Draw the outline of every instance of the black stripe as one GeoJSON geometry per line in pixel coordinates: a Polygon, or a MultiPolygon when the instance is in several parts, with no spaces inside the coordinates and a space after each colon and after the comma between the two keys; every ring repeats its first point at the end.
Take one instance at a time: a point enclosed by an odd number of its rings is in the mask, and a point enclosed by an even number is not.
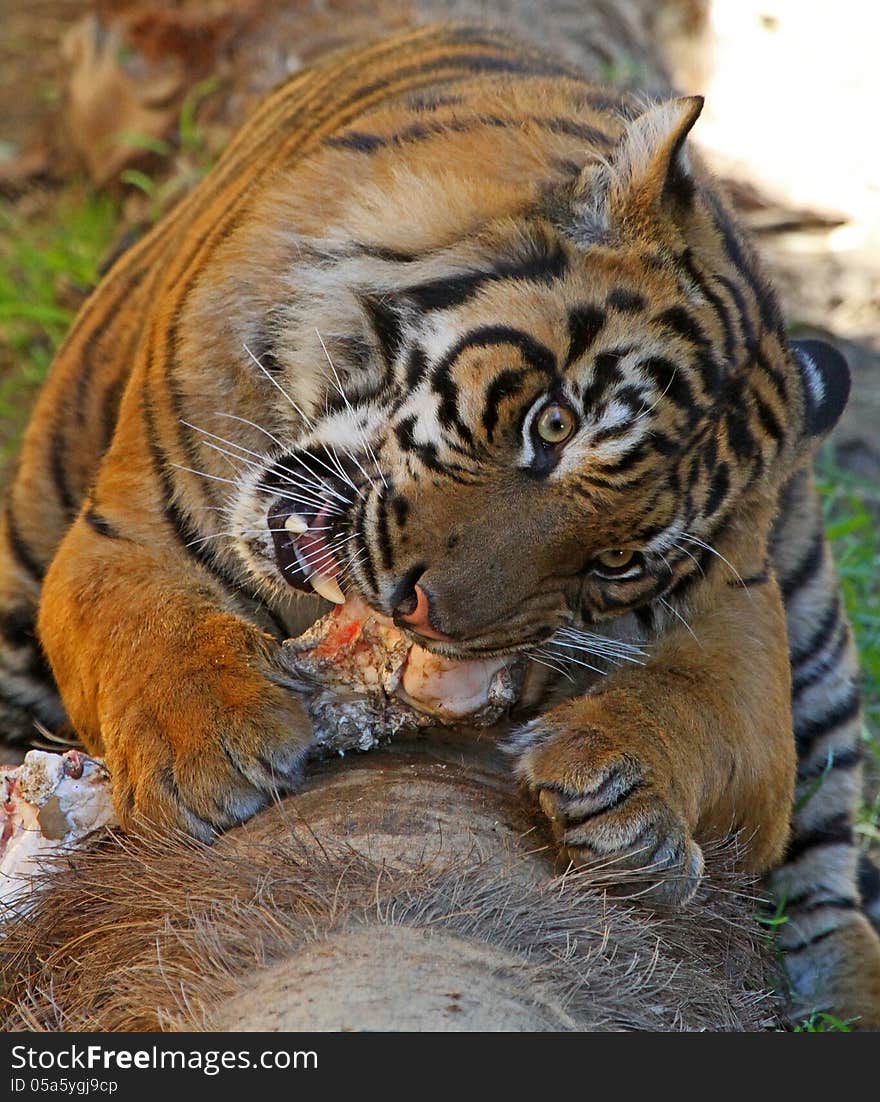
{"type": "Polygon", "coordinates": [[[436,366],[432,374],[432,388],[440,397],[437,414],[440,424],[447,429],[452,428],[467,445],[473,445],[473,435],[470,429],[460,418],[458,404],[459,387],[452,376],[453,359],[447,357],[436,366]]]}
{"type": "Polygon", "coordinates": [[[783,954],[791,954],[798,953],[819,943],[836,933],[839,928],[834,927],[804,940],[791,947],[782,947],[783,954]]]}
{"type": "Polygon", "coordinates": [[[614,140],[600,129],[575,119],[526,115],[518,116],[505,116],[481,114],[469,114],[464,117],[451,116],[446,118],[415,121],[387,135],[351,130],[327,138],[326,143],[329,147],[369,156],[381,149],[422,142],[452,134],[468,134],[481,129],[521,130],[529,126],[549,133],[575,137],[590,147],[609,148],[614,140]]]}
{"type": "MultiPolygon", "coordinates": [[[[97,359],[100,363],[99,346],[111,326],[118,318],[121,308],[138,288],[150,271],[148,266],[130,272],[127,279],[119,286],[115,288],[117,292],[109,303],[104,305],[99,321],[91,330],[78,351],[77,358],[79,369],[75,387],[74,407],[80,424],[85,426],[87,418],[87,401],[88,386],[92,379],[92,368],[97,359]]],[[[111,354],[119,355],[119,349],[114,347],[111,354]]]]}
{"type": "Polygon", "coordinates": [[[785,329],[781,313],[775,295],[759,273],[755,260],[750,256],[719,196],[711,191],[705,193],[708,198],[716,228],[720,235],[729,260],[743,276],[753,291],[764,326],[783,341],[785,337],[785,329]]]}
{"type": "Polygon", "coordinates": [[[612,308],[619,312],[626,313],[638,313],[646,310],[647,302],[643,295],[625,288],[614,288],[607,297],[605,302],[606,308],[612,308]]]}
{"type": "Polygon", "coordinates": [[[860,895],[864,905],[868,906],[880,898],[880,870],[874,862],[867,855],[863,854],[859,858],[858,875],[858,883],[860,895]]]}
{"type": "Polygon", "coordinates": [[[49,450],[49,470],[58,499],[66,516],[71,518],[77,510],[77,504],[67,481],[67,474],[65,464],[65,455],[66,445],[61,424],[57,423],[51,435],[49,450]]]}
{"type": "Polygon", "coordinates": [[[623,93],[619,98],[610,93],[589,90],[582,96],[585,106],[597,112],[613,114],[628,121],[633,121],[640,113],[640,108],[628,98],[627,94],[623,93]]]}
{"type": "Polygon", "coordinates": [[[8,501],[6,511],[6,523],[7,542],[12,555],[16,562],[34,581],[41,583],[45,574],[45,569],[37,560],[22,536],[15,521],[12,510],[12,502],[8,501]]]}
{"type": "Polygon", "coordinates": [[[529,367],[551,378],[556,377],[556,360],[551,350],[526,332],[512,327],[500,325],[486,325],[474,329],[463,336],[436,367],[435,371],[441,370],[446,362],[452,362],[468,349],[489,348],[507,344],[517,348],[529,367]]]}
{"type": "Polygon", "coordinates": [[[693,390],[682,367],[663,357],[655,356],[639,362],[636,366],[648,374],[663,398],[667,397],[677,406],[688,414],[690,421],[700,412],[700,407],[696,401],[693,390]]]}
{"type": "MultiPolygon", "coordinates": [[[[339,251],[326,249],[314,250],[315,258],[319,260],[329,255],[338,261],[358,256],[365,256],[396,264],[408,264],[422,258],[423,254],[403,251],[384,246],[362,242],[352,241],[347,247],[339,251]]],[[[297,251],[298,255],[308,250],[301,246],[297,251]]]]}
{"type": "Polygon", "coordinates": [[[568,315],[569,347],[565,363],[566,368],[581,358],[592,345],[605,323],[606,317],[605,312],[595,306],[589,305],[583,305],[572,308],[568,315]]]}
{"type": "Polygon", "coordinates": [[[829,819],[819,827],[794,838],[790,843],[785,859],[786,863],[795,861],[811,849],[822,846],[852,844],[854,835],[851,821],[846,813],[841,813],[829,819]]]}
{"type": "Polygon", "coordinates": [[[366,507],[368,499],[364,499],[359,505],[355,516],[353,528],[357,536],[357,543],[363,549],[364,554],[360,562],[360,567],[365,573],[367,582],[374,594],[378,596],[380,591],[378,579],[373,562],[372,553],[366,531],[366,507]]]}
{"type": "Polygon", "coordinates": [[[762,371],[766,379],[770,382],[778,397],[779,405],[783,410],[791,408],[792,402],[789,396],[789,388],[785,373],[772,364],[761,351],[760,347],[756,347],[753,351],[754,364],[762,371]]]}
{"type": "Polygon", "coordinates": [[[83,518],[86,522],[97,534],[110,539],[118,539],[122,536],[117,529],[102,515],[95,511],[94,507],[91,504],[83,513],[83,518]]]}
{"type": "Polygon", "coordinates": [[[849,897],[829,897],[817,899],[813,898],[814,892],[801,894],[801,896],[788,898],[785,902],[786,911],[796,910],[801,914],[813,913],[825,908],[848,911],[857,909],[859,905],[858,901],[849,897]]]}
{"type": "Polygon", "coordinates": [[[0,635],[7,644],[16,649],[33,646],[35,639],[35,614],[32,608],[8,609],[0,613],[0,635]]]}
{"type": "Polygon", "coordinates": [[[835,592],[832,601],[812,635],[798,646],[791,649],[790,654],[790,659],[792,666],[800,666],[811,661],[815,657],[827,646],[837,629],[840,619],[840,592],[835,592]]]}
{"type": "Polygon", "coordinates": [[[776,445],[784,438],[784,430],[772,408],[766,402],[757,391],[753,389],[751,395],[759,421],[766,434],[773,440],[776,445]]]}
{"type": "Polygon", "coordinates": [[[111,442],[116,428],[121,400],[127,381],[127,377],[119,376],[108,385],[101,401],[100,410],[100,421],[102,429],[101,455],[105,453],[111,442]]]}
{"type": "Polygon", "coordinates": [[[595,356],[591,382],[582,392],[582,406],[585,417],[595,413],[597,406],[611,387],[623,382],[623,373],[619,366],[620,360],[634,351],[636,346],[626,346],[604,351],[595,356]]]}
{"type": "MultiPolygon", "coordinates": [[[[603,475],[611,475],[632,467],[633,464],[640,462],[649,456],[653,450],[642,440],[622,455],[619,455],[612,460],[591,465],[591,470],[599,472],[603,475]]],[[[600,438],[600,433],[592,439],[596,440],[600,438]]],[[[626,484],[622,481],[621,485],[626,484]]]]}
{"type": "Polygon", "coordinates": [[[407,382],[409,390],[415,390],[427,373],[428,365],[428,361],[424,349],[417,345],[411,348],[408,356],[407,369],[407,382]]]}
{"type": "Polygon", "coordinates": [[[386,139],[376,135],[353,130],[342,134],[329,137],[325,142],[328,146],[349,151],[363,153],[371,153],[386,145],[386,139]]]}
{"type": "Polygon", "coordinates": [[[488,439],[492,441],[498,421],[498,413],[501,402],[516,395],[521,391],[527,371],[508,369],[500,372],[493,380],[487,389],[482,419],[482,423],[488,439]]]}
{"type": "Polygon", "coordinates": [[[409,502],[404,496],[397,494],[391,500],[391,504],[397,524],[401,528],[406,526],[409,513],[409,502]]]}
{"type": "Polygon", "coordinates": [[[849,631],[843,627],[836,642],[828,654],[806,675],[794,675],[792,687],[792,698],[795,702],[806,690],[816,684],[836,667],[841,658],[843,652],[846,648],[850,638],[849,631]]]}
{"type": "Polygon", "coordinates": [[[375,296],[364,296],[361,301],[379,344],[381,354],[387,368],[393,367],[401,350],[403,343],[402,319],[399,311],[387,300],[375,294],[375,296]]]}
{"type": "Polygon", "coordinates": [[[737,579],[729,579],[726,584],[730,587],[735,588],[751,588],[766,584],[770,581],[770,575],[769,571],[765,569],[757,573],[737,579]]]}
{"type": "Polygon", "coordinates": [[[384,486],[378,496],[377,507],[377,518],[378,540],[383,568],[387,571],[393,570],[394,564],[394,553],[389,531],[386,492],[384,486]]]}
{"type": "Polygon", "coordinates": [[[849,770],[858,766],[864,758],[860,746],[831,752],[826,758],[810,766],[798,769],[798,780],[799,784],[818,779],[834,770],[849,770]]]}
{"type": "Polygon", "coordinates": [[[712,288],[708,279],[702,275],[696,266],[692,251],[688,247],[680,258],[682,265],[689,276],[697,286],[700,292],[713,308],[721,323],[724,334],[724,352],[726,361],[731,367],[735,366],[737,359],[736,355],[737,343],[731,322],[729,311],[720,297],[712,288]]]}
{"type": "Polygon", "coordinates": [[[729,469],[727,463],[721,461],[716,468],[713,474],[708,493],[702,512],[705,517],[713,516],[723,503],[727,496],[730,488],[729,469]]]}
{"type": "MultiPolygon", "coordinates": [[[[529,124],[537,125],[540,129],[577,138],[591,146],[607,147],[613,144],[613,140],[607,133],[596,127],[576,120],[563,117],[543,118],[538,118],[527,116],[524,121],[529,124]]],[[[523,119],[518,124],[523,126],[523,119]]]]}
{"type": "Polygon", "coordinates": [[[746,347],[752,355],[756,347],[757,341],[750,315],[742,290],[736,283],[718,272],[714,272],[713,276],[718,283],[725,288],[735,305],[737,318],[746,347]]]}
{"type": "Polygon", "coordinates": [[[807,755],[817,740],[858,717],[861,706],[860,692],[857,685],[851,685],[846,695],[821,717],[795,722],[795,736],[799,754],[802,758],[807,755]]]}
{"type": "Polygon", "coordinates": [[[663,326],[688,343],[695,349],[697,363],[700,368],[703,386],[708,394],[717,394],[722,374],[713,352],[712,345],[699,323],[683,306],[673,306],[654,316],[652,321],[663,326]]]}
{"type": "Polygon", "coordinates": [[[817,527],[807,551],[793,571],[788,576],[781,578],[780,585],[782,595],[785,601],[792,597],[796,591],[812,579],[819,571],[825,560],[825,538],[821,527],[817,527]]]}
{"type": "Polygon", "coordinates": [[[491,270],[471,272],[443,278],[404,289],[401,294],[422,310],[426,311],[450,309],[461,305],[470,299],[486,284],[506,280],[549,284],[564,275],[568,266],[568,259],[563,249],[556,242],[552,247],[536,250],[533,255],[500,262],[491,270]]]}
{"type": "Polygon", "coordinates": [[[756,453],[756,444],[750,428],[748,417],[748,410],[740,394],[733,394],[725,415],[725,427],[728,440],[738,460],[743,460],[754,457],[756,453]]]}
{"type": "Polygon", "coordinates": [[[428,469],[444,475],[452,480],[464,484],[469,480],[462,476],[466,475],[465,469],[456,464],[448,464],[441,462],[438,456],[436,446],[432,443],[423,444],[416,441],[414,435],[415,424],[416,420],[413,415],[404,419],[396,425],[394,431],[398,444],[403,451],[416,454],[420,460],[428,469]]]}

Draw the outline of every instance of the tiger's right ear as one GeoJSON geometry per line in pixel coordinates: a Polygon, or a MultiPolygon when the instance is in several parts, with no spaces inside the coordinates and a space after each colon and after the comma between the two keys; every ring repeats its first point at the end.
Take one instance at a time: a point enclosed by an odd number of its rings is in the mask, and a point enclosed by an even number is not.
{"type": "Polygon", "coordinates": [[[663,233],[674,225],[684,209],[690,206],[695,187],[686,142],[687,137],[702,111],[704,100],[700,95],[673,99],[654,105],[630,122],[606,163],[588,167],[582,176],[583,191],[580,201],[575,201],[575,217],[581,220],[587,239],[609,233],[623,233],[651,238],[663,233]]]}
{"type": "Polygon", "coordinates": [[[803,397],[803,421],[804,437],[810,441],[824,438],[836,425],[846,406],[851,390],[851,375],[845,359],[837,349],[823,341],[811,339],[790,341],[790,346],[794,363],[799,375],[803,397]]]}

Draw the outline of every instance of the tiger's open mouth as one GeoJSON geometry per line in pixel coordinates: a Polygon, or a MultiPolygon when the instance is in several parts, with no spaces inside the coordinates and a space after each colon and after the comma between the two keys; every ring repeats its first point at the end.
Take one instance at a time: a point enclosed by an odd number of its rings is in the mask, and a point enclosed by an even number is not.
{"type": "Polygon", "coordinates": [[[303,507],[294,513],[283,499],[269,511],[267,518],[279,567],[287,583],[305,593],[314,592],[332,603],[341,604],[345,602],[345,596],[338,581],[341,570],[336,551],[340,545],[338,536],[334,540],[329,506],[313,509],[303,507]]]}

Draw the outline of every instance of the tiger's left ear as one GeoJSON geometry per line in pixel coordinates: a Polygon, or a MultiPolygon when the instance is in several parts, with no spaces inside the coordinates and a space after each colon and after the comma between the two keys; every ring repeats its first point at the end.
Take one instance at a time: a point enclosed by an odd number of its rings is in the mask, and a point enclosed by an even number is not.
{"type": "Polygon", "coordinates": [[[838,350],[823,341],[810,339],[790,341],[790,346],[795,367],[798,371],[803,397],[803,434],[806,440],[811,442],[826,436],[837,423],[845,408],[850,394],[851,376],[846,360],[838,350]]]}
{"type": "Polygon", "coordinates": [[[586,193],[580,211],[588,238],[590,228],[605,232],[615,230],[654,236],[667,221],[672,221],[689,206],[694,192],[694,184],[685,140],[704,107],[703,96],[677,98],[655,105],[629,123],[607,163],[585,174],[586,193]]]}

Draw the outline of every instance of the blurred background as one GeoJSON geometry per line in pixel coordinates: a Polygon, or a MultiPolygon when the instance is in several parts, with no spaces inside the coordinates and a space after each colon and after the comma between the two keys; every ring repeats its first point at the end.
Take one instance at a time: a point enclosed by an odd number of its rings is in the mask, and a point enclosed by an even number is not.
{"type": "Polygon", "coordinates": [[[844,421],[817,460],[830,535],[862,655],[866,694],[865,755],[874,768],[859,829],[866,847],[880,841],[879,767],[880,677],[880,157],[876,118],[880,100],[880,13],[858,0],[655,0],[415,0],[0,0],[0,487],[7,476],[29,406],[71,319],[108,261],[141,234],[209,169],[230,136],[264,92],[325,50],[433,18],[486,16],[572,57],[597,81],[662,95],[674,88],[707,96],[693,137],[726,185],[755,236],[782,296],[792,334],[823,336],[842,348],[854,372],[854,393],[844,421]]]}

